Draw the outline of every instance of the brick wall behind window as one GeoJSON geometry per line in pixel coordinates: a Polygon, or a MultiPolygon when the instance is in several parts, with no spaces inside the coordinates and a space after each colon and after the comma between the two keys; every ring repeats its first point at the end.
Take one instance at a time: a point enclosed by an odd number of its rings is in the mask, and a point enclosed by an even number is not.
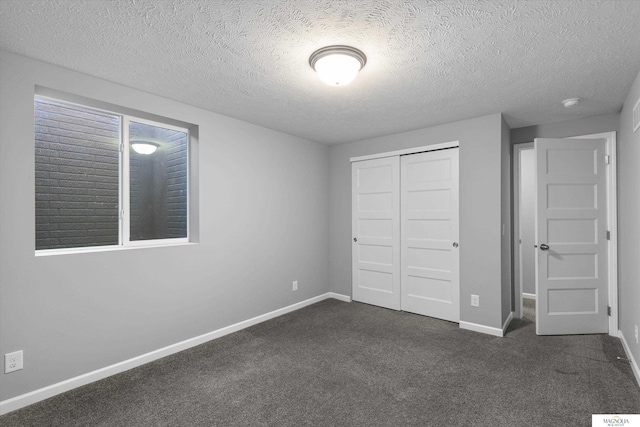
{"type": "Polygon", "coordinates": [[[119,117],[78,107],[63,105],[36,99],[35,106],[36,243],[36,249],[45,249],[113,245],[118,244],[119,224],[118,218],[119,194],[119,117]]]}
{"type": "Polygon", "coordinates": [[[167,224],[169,236],[175,238],[187,236],[187,134],[180,132],[176,132],[167,153],[167,162],[168,176],[167,182],[168,186],[167,203],[167,224]]]}
{"type": "Polygon", "coordinates": [[[131,204],[131,211],[130,236],[131,240],[143,240],[187,237],[187,133],[158,128],[155,142],[160,145],[157,151],[150,155],[141,155],[132,150],[130,154],[131,204]]]}

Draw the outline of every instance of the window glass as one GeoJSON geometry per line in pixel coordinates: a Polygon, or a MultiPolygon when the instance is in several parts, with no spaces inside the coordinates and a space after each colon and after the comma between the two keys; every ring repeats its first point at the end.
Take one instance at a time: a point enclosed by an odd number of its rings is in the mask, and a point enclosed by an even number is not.
{"type": "Polygon", "coordinates": [[[119,164],[120,116],[42,99],[35,99],[35,167],[36,183],[35,187],[36,217],[36,250],[114,245],[119,244],[119,164]]]}
{"type": "Polygon", "coordinates": [[[187,238],[187,149],[188,133],[139,122],[129,121],[130,157],[130,235],[129,240],[133,241],[158,239],[187,238]]]}
{"type": "Polygon", "coordinates": [[[105,246],[138,246],[188,242],[188,161],[189,131],[185,128],[158,122],[36,96],[34,101],[35,133],[35,154],[36,250],[72,249],[105,246]]]}

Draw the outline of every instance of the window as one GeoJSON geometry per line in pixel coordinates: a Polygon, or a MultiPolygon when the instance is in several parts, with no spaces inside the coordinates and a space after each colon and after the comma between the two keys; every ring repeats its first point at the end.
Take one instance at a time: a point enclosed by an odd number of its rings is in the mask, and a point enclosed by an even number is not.
{"type": "Polygon", "coordinates": [[[189,131],[184,128],[36,96],[34,104],[35,116],[35,146],[36,250],[118,246],[153,245],[188,241],[188,161],[189,131]]]}

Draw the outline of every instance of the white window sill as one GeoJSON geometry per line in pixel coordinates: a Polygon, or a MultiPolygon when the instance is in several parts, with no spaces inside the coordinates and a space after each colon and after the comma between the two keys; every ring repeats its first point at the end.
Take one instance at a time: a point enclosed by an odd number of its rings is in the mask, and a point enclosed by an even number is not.
{"type": "Polygon", "coordinates": [[[35,257],[44,257],[62,255],[68,255],[101,252],[143,249],[166,247],[198,245],[198,242],[173,242],[175,243],[165,242],[167,243],[149,244],[140,244],[129,246],[116,245],[112,246],[101,246],[81,248],[56,249],[38,250],[35,251],[35,257]]]}

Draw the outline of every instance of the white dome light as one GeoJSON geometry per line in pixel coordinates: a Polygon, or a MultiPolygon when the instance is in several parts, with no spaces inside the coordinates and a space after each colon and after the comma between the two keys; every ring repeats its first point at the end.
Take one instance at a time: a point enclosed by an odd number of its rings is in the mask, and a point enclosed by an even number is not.
{"type": "Polygon", "coordinates": [[[310,65],[318,74],[321,80],[327,84],[333,86],[339,86],[348,84],[354,80],[358,72],[363,68],[366,63],[366,56],[360,50],[347,46],[336,45],[322,48],[314,52],[311,56],[309,60],[310,65]]]}
{"type": "Polygon", "coordinates": [[[131,148],[136,152],[140,154],[147,155],[149,155],[153,153],[157,150],[158,146],[157,144],[146,142],[131,142],[131,148]]]}

